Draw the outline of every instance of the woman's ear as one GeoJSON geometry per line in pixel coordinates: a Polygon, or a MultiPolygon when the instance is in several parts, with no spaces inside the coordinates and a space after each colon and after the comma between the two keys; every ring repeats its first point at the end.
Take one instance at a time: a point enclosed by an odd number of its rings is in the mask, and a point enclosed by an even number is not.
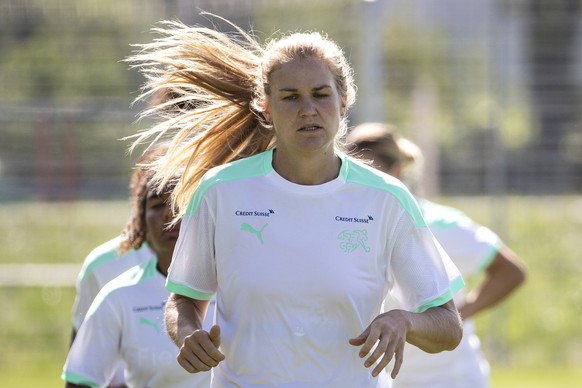
{"type": "Polygon", "coordinates": [[[272,123],[271,119],[271,115],[268,108],[268,102],[267,98],[263,97],[260,101],[260,103],[259,105],[262,110],[262,113],[264,118],[267,123],[272,123]]]}

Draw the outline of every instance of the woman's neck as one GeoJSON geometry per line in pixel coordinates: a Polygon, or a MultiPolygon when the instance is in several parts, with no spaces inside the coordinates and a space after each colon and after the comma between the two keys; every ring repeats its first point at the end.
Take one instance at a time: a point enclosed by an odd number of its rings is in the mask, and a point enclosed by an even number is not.
{"type": "Polygon", "coordinates": [[[156,267],[158,271],[159,272],[165,277],[167,277],[167,273],[172,259],[172,256],[162,255],[157,255],[157,263],[156,267]]]}
{"type": "Polygon", "coordinates": [[[336,179],[339,174],[341,166],[341,160],[335,153],[333,149],[331,149],[325,153],[321,153],[313,156],[299,155],[289,155],[275,149],[273,156],[273,167],[277,173],[285,179],[296,184],[307,185],[319,185],[336,179]]]}

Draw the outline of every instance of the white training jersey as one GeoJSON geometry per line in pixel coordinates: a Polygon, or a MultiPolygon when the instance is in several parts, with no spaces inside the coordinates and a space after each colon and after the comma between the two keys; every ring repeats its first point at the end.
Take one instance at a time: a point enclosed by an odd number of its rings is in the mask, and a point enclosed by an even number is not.
{"type": "Polygon", "coordinates": [[[211,299],[216,292],[217,308],[217,323],[221,328],[221,349],[227,358],[214,369],[213,387],[245,386],[310,387],[388,387],[388,379],[384,372],[375,379],[358,354],[360,348],[349,345],[348,340],[361,334],[380,312],[385,295],[390,292],[411,310],[420,312],[448,301],[463,284],[460,274],[437,243],[426,225],[415,200],[399,181],[342,155],[342,166],[338,178],[324,184],[308,186],[291,183],[277,174],[272,167],[272,150],[213,169],[208,172],[200,183],[182,220],[180,233],[166,285],[173,292],[197,299],[211,299]]]}
{"type": "MultiPolygon", "coordinates": [[[[145,242],[136,250],[130,250],[123,254],[117,253],[121,243],[121,237],[119,236],[104,243],[93,249],[85,259],[76,281],[76,294],[72,310],[72,318],[74,331],[78,331],[80,326],[84,319],[91,304],[98,293],[108,282],[127,270],[141,263],[149,261],[154,255],[145,242]]],[[[120,386],[124,385],[124,366],[121,362],[111,379],[111,386],[120,386]]]]}
{"type": "MultiPolygon", "coordinates": [[[[165,286],[165,278],[156,268],[156,258],[130,269],[106,285],[98,294],[87,315],[69,352],[64,368],[62,378],[71,383],[96,387],[105,387],[109,382],[109,377],[121,359],[125,364],[125,383],[130,387],[146,387],[177,388],[210,387],[211,372],[192,374],[185,371],[175,359],[179,351],[166,332],[163,318],[165,306],[169,293],[165,286]]],[[[211,303],[204,326],[208,331],[212,325],[215,303],[211,303]]]]}
{"type": "Polygon", "coordinates": [[[154,255],[145,242],[139,250],[131,250],[121,256],[118,252],[121,242],[120,236],[102,244],[91,251],[84,261],[80,272],[76,281],[76,295],[72,310],[73,326],[75,330],[78,330],[80,325],[83,321],[91,304],[98,293],[105,284],[130,268],[141,263],[149,261],[154,255]]]}
{"type": "MultiPolygon", "coordinates": [[[[480,341],[476,335],[473,321],[469,319],[464,321],[464,331],[462,341],[454,351],[429,354],[411,345],[405,346],[404,362],[397,377],[393,383],[393,388],[413,388],[417,387],[436,388],[483,388],[488,387],[489,366],[480,349],[480,341]]],[[[489,229],[476,223],[459,210],[421,199],[419,203],[426,221],[435,236],[465,278],[479,274],[489,266],[502,245],[501,239],[489,229]]],[[[455,295],[455,303],[461,305],[466,294],[464,289],[455,295]]],[[[385,308],[399,307],[387,302],[385,308]]]]}

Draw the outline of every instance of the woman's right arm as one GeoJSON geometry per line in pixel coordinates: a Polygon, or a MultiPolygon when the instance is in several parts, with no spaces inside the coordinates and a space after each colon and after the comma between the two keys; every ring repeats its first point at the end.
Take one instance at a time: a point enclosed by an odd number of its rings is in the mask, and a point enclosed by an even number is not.
{"type": "Polygon", "coordinates": [[[202,326],[209,303],[209,300],[197,300],[178,294],[172,293],[168,299],[165,310],[165,319],[166,329],[170,337],[180,349],[177,359],[180,365],[186,370],[191,373],[195,373],[203,371],[208,371],[213,367],[217,366],[220,361],[224,360],[224,355],[219,351],[220,341],[220,329],[218,325],[213,325],[209,332],[203,330],[202,326]]]}

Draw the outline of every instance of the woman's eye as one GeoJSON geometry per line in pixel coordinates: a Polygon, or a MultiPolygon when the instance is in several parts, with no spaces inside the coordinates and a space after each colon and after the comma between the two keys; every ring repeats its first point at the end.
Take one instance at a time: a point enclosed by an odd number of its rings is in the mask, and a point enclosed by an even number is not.
{"type": "Polygon", "coordinates": [[[165,206],[165,203],[162,201],[153,201],[148,204],[149,208],[154,209],[159,209],[165,206]]]}
{"type": "Polygon", "coordinates": [[[284,95],[283,100],[295,100],[297,99],[297,95],[287,95],[289,96],[285,96],[284,95]]]}
{"type": "Polygon", "coordinates": [[[317,93],[313,95],[315,96],[313,97],[318,98],[325,98],[329,96],[328,94],[317,93]]]}

